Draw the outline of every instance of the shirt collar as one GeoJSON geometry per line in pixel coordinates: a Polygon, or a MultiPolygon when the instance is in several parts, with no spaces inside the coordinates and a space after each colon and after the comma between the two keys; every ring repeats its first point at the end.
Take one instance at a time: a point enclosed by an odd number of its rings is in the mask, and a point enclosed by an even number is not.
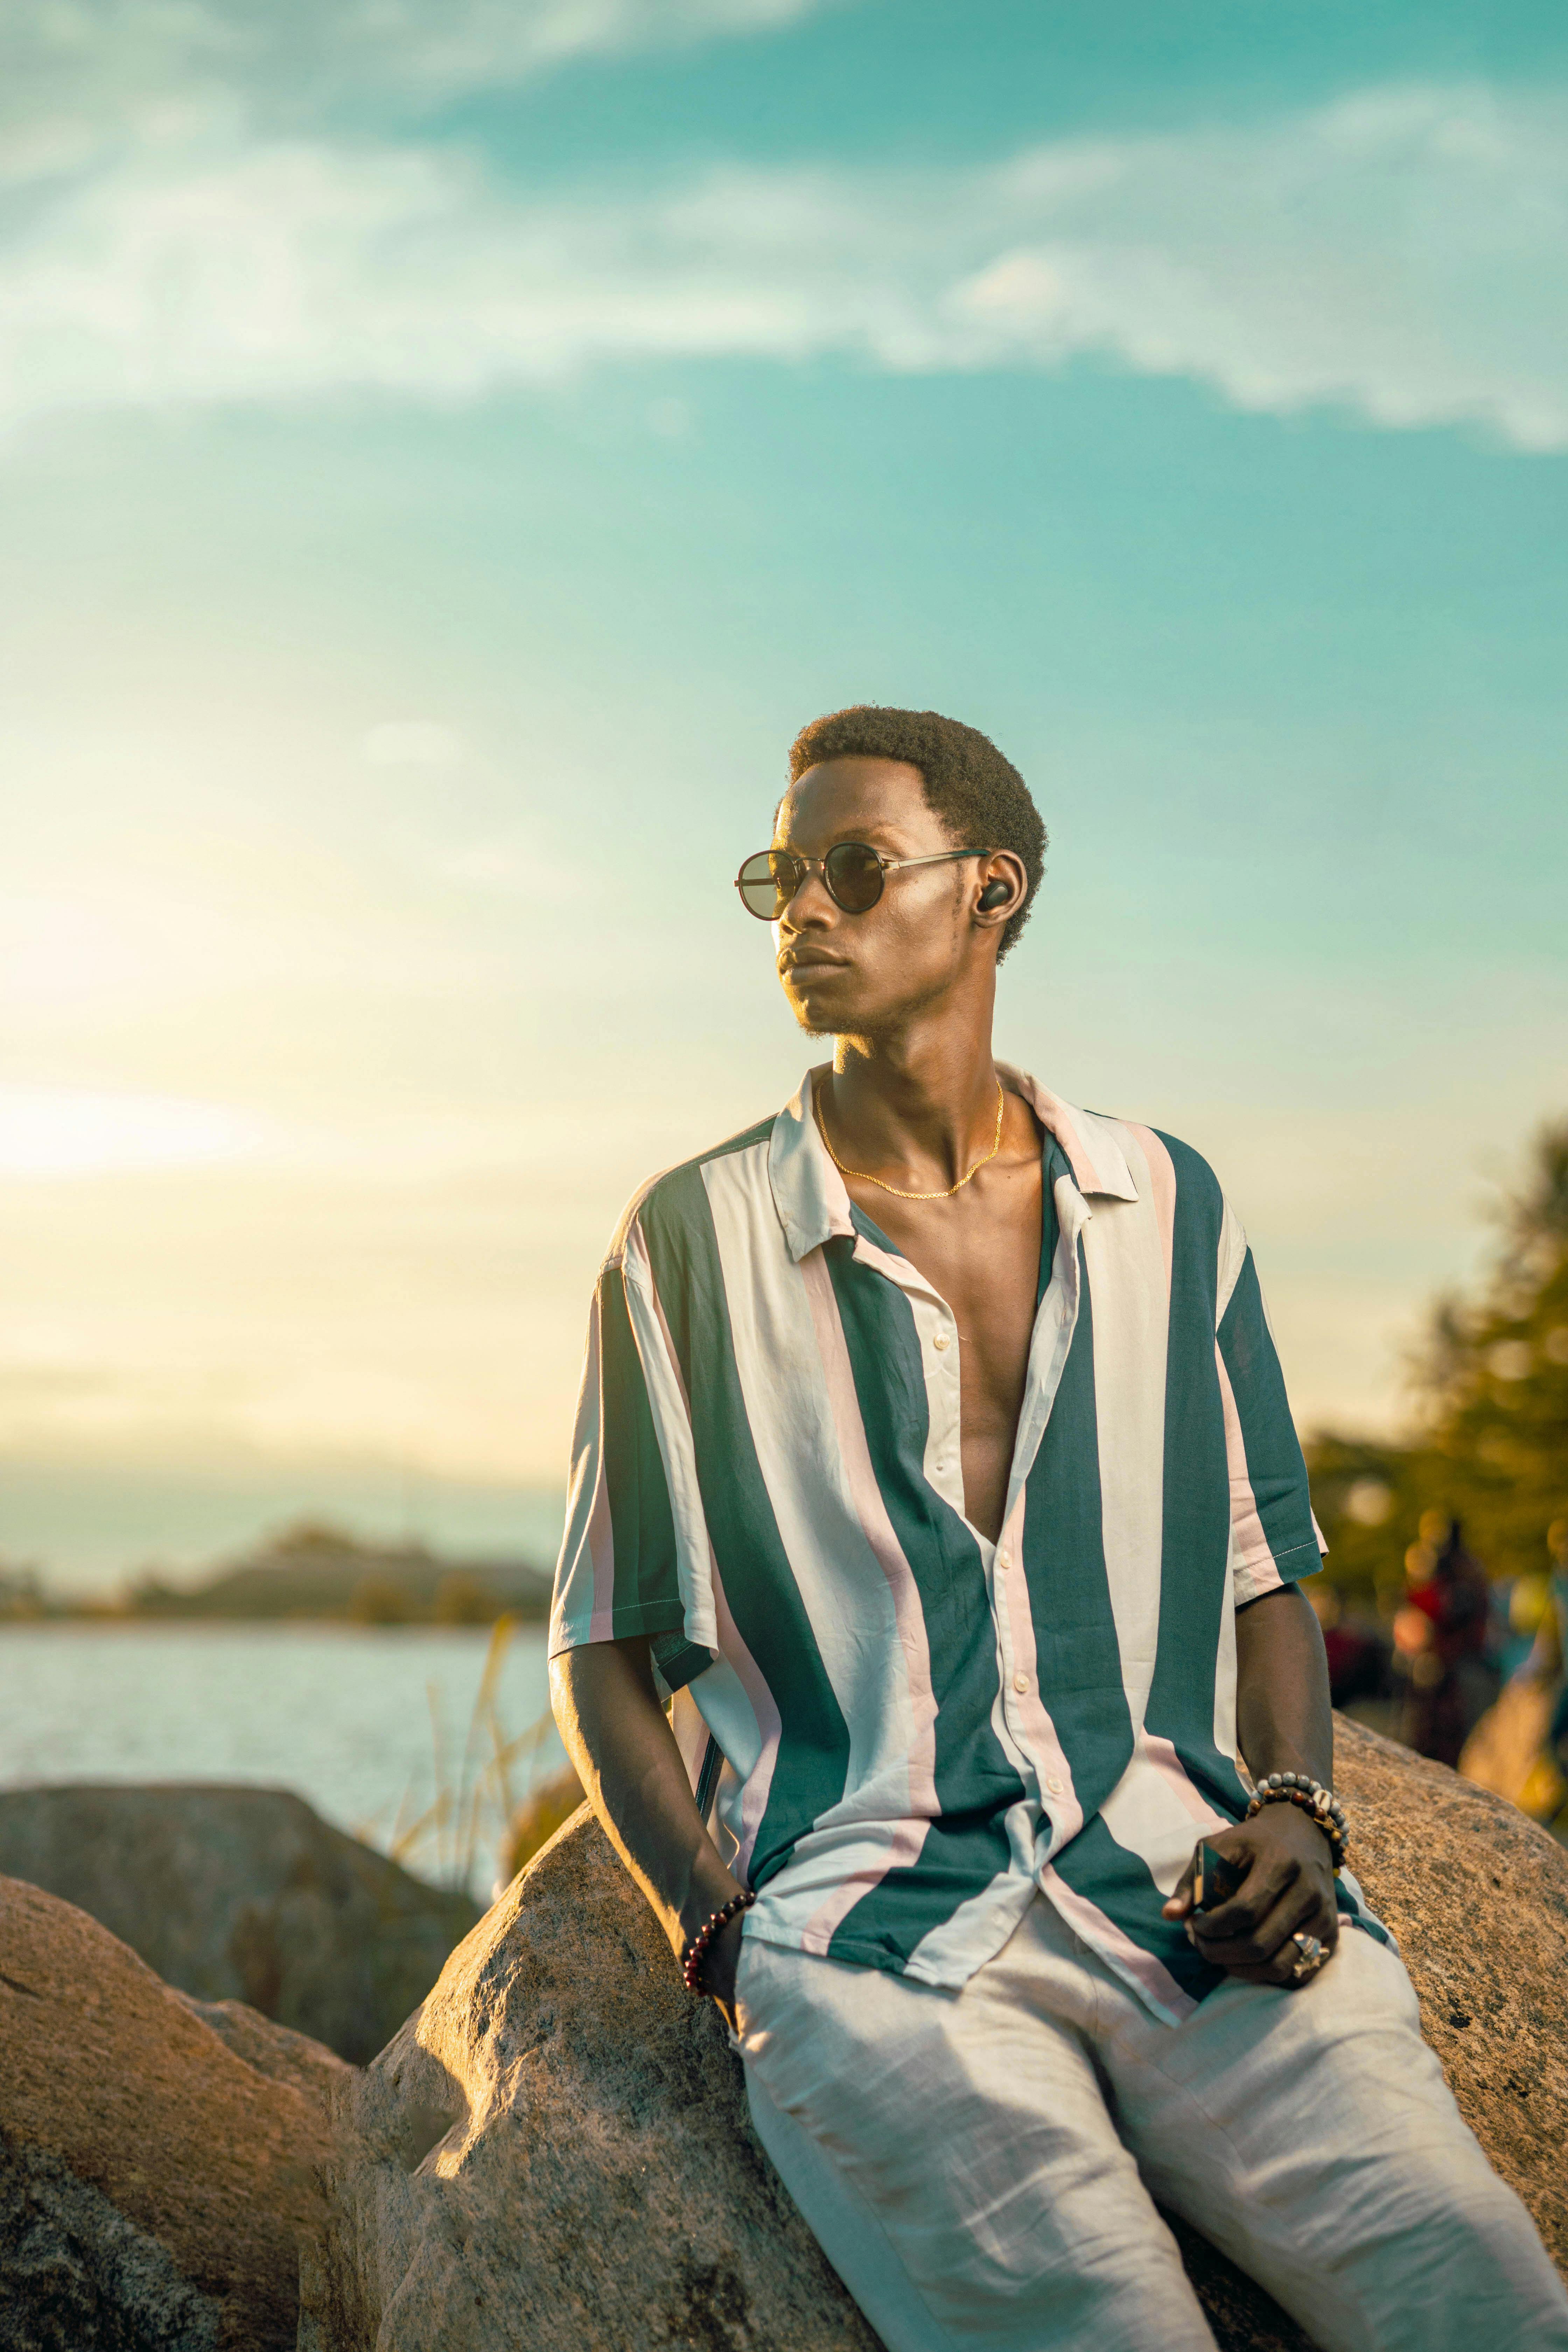
{"type": "MultiPolygon", "coordinates": [[[[769,1148],[769,1171],[775,1206],[795,1263],[834,1235],[854,1235],[849,1197],[842,1176],[824,1146],[813,1111],[814,1086],[819,1073],[808,1070],[797,1092],[775,1118],[769,1148]]],[[[1056,1139],[1069,1164],[1074,1181],[1085,1197],[1097,1194],[1134,1202],[1139,1194],[1111,1121],[1069,1105],[1027,1074],[1004,1063],[996,1065],[1005,1083],[1029,1103],[1047,1132],[1056,1139]]]]}

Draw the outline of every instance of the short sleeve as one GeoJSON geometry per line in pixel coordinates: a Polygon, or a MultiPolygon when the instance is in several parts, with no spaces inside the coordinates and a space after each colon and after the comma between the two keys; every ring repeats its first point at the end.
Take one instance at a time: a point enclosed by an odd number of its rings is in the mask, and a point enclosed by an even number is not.
{"type": "Polygon", "coordinates": [[[683,1676],[684,1618],[670,1491],[646,1371],[628,1304],[623,1258],[618,1252],[600,1273],[591,1310],[583,1381],[574,1429],[566,1528],[556,1574],[550,1636],[551,1654],[636,1634],[655,1637],[655,1649],[672,1687],[683,1676]]]}
{"type": "Polygon", "coordinates": [[[1318,1571],[1324,1547],[1311,1512],[1308,1477],[1253,1257],[1242,1236],[1238,1265],[1217,1329],[1217,1351],[1229,1472],[1235,1603],[1238,1606],[1318,1571]]]}

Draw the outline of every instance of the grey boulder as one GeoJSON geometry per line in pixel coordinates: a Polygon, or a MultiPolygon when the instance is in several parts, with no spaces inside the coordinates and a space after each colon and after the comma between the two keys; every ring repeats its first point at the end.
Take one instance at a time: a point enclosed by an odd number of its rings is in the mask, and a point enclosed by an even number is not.
{"type": "Polygon", "coordinates": [[[378,2052],[435,1981],[453,1948],[480,1916],[468,1895],[429,1887],[395,1864],[321,1821],[300,1798],[284,1790],[243,1786],[75,1784],[0,1790],[0,1874],[27,1881],[89,1912],[173,1986],[205,2002],[238,2001],[360,2064],[378,2052]]]}

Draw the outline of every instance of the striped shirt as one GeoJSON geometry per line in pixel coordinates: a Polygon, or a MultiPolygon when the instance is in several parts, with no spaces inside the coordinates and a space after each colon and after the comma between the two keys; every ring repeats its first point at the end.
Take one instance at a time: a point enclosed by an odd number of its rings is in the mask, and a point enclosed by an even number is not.
{"type": "MultiPolygon", "coordinates": [[[[1258,1278],[1243,1230],[1205,1160],[1170,1136],[1073,1108],[1019,1071],[1002,1072],[1043,1129],[1039,1295],[1001,1533],[994,1546],[965,1517],[959,1441],[962,1339],[947,1303],[850,1198],[813,1119],[811,1076],[784,1111],[646,1185],[626,1212],[594,1298],[551,1649],[647,1635],[694,1780],[708,1750],[700,1801],[731,1869],[758,1894],[744,1931],[770,1942],[954,1989],[1002,1948],[1038,1887],[1158,2016],[1174,2024],[1222,1978],[1160,1914],[1199,1837],[1236,1822],[1248,1801],[1237,1749],[1235,1609],[1319,1569],[1321,1545],[1258,1278]]],[[[1380,1935],[1348,1876],[1340,1880],[1342,1913],[1380,1935]]]]}

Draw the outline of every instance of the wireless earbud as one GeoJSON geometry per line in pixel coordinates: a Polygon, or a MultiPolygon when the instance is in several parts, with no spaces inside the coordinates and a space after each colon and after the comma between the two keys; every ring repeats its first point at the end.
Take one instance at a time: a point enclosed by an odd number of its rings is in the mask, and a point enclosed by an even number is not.
{"type": "Polygon", "coordinates": [[[1011,894],[1009,885],[1002,879],[997,879],[987,885],[981,894],[977,903],[978,911],[992,911],[1005,904],[1011,894]]]}

